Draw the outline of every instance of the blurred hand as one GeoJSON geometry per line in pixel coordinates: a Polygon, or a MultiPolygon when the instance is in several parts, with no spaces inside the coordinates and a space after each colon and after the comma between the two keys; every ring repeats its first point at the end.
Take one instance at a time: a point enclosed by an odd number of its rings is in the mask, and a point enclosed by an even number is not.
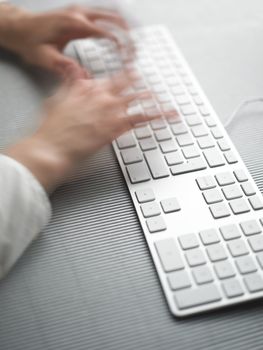
{"type": "MultiPolygon", "coordinates": [[[[138,123],[145,121],[145,116],[141,114],[127,116],[127,108],[129,104],[139,99],[149,98],[149,92],[126,95],[122,93],[129,88],[135,77],[123,73],[110,80],[76,80],[63,86],[45,105],[43,122],[38,131],[32,136],[7,150],[6,154],[21,162],[36,176],[49,193],[65,181],[65,176],[91,154],[123,133],[131,129],[138,123]]],[[[157,115],[153,118],[161,117],[157,115]]]]}
{"type": "Polygon", "coordinates": [[[78,6],[74,6],[41,14],[34,14],[8,4],[0,6],[0,45],[18,54],[28,63],[39,66],[54,72],[60,75],[66,75],[68,67],[75,70],[74,75],[80,78],[88,77],[86,71],[75,61],[63,55],[63,50],[70,40],[89,37],[102,37],[110,39],[120,45],[118,39],[112,32],[108,31],[99,25],[98,21],[105,21],[124,31],[128,31],[128,26],[124,19],[116,13],[104,10],[99,10],[78,6]]]}

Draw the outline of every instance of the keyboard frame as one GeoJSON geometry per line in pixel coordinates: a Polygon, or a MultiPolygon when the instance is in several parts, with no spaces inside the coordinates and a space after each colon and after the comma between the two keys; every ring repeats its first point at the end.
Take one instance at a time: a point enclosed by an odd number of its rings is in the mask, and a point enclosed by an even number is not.
{"type": "MultiPolygon", "coordinates": [[[[199,190],[195,180],[198,176],[215,175],[221,172],[230,171],[241,169],[245,171],[249,181],[254,185],[257,196],[262,196],[258,188],[235,147],[201,87],[191,70],[180,50],[175,43],[171,33],[162,25],[137,28],[133,30],[137,32],[142,31],[147,32],[161,31],[181,62],[185,70],[192,81],[210,114],[217,124],[238,160],[238,163],[230,165],[228,164],[215,168],[209,168],[191,173],[179,175],[175,176],[171,175],[167,178],[159,179],[136,184],[131,183],[124,164],[116,141],[113,142],[113,147],[129,191],[146,240],[166,298],[171,312],[174,316],[181,317],[190,316],[194,314],[210,311],[257,299],[263,296],[263,291],[251,295],[246,289],[244,295],[230,299],[227,299],[223,292],[221,287],[219,287],[220,293],[222,297],[221,301],[198,306],[191,308],[180,310],[177,306],[174,299],[174,293],[168,284],[167,275],[164,271],[155,247],[155,242],[163,239],[170,238],[176,239],[179,235],[195,232],[197,233],[204,229],[215,228],[232,223],[240,224],[238,223],[251,219],[260,219],[263,215],[263,210],[253,211],[239,215],[235,215],[217,220],[213,219],[208,207],[203,198],[202,191],[199,190]],[[174,197],[178,198],[182,208],[180,212],[172,214],[162,214],[167,224],[167,230],[156,233],[150,233],[146,224],[146,220],[143,216],[135,194],[136,191],[145,188],[153,188],[157,202],[168,197],[174,197]],[[189,211],[189,206],[192,211],[191,220],[185,211],[189,211]],[[177,214],[180,215],[180,219],[173,219],[177,214]],[[174,191],[170,190],[174,187],[174,191]],[[187,191],[183,189],[187,187],[187,191]]],[[[81,61],[85,66],[82,49],[83,40],[75,42],[76,51],[81,61]]],[[[191,282],[193,282],[193,278],[190,267],[185,263],[185,269],[191,277],[191,282]]],[[[207,257],[207,266],[210,266],[214,275],[213,265],[207,257]]],[[[242,276],[238,273],[236,278],[242,281],[242,276]]],[[[227,250],[225,241],[221,238],[221,242],[227,250]]],[[[211,283],[220,284],[217,278],[211,283]]],[[[206,250],[202,245],[200,249],[206,250]]],[[[262,270],[260,272],[263,277],[262,270]]]]}

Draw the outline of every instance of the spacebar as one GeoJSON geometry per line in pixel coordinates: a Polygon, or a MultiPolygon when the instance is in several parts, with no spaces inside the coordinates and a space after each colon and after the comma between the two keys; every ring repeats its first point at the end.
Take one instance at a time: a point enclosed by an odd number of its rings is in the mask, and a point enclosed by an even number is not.
{"type": "Polygon", "coordinates": [[[184,174],[187,173],[202,170],[207,168],[206,162],[200,157],[200,158],[189,160],[188,162],[181,164],[176,165],[171,167],[171,173],[174,175],[184,174]]]}
{"type": "Polygon", "coordinates": [[[184,309],[201,305],[207,304],[213,302],[219,301],[221,300],[221,296],[216,285],[210,284],[212,285],[197,288],[199,289],[194,289],[179,291],[175,294],[175,300],[177,305],[179,309],[184,309]]]}

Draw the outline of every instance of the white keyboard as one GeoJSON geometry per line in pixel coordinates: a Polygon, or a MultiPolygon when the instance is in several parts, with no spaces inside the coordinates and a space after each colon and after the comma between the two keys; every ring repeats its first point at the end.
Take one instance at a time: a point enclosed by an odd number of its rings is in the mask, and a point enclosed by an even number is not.
{"type": "MultiPolygon", "coordinates": [[[[150,116],[158,111],[170,111],[176,108],[181,116],[157,120],[139,126],[134,130],[118,138],[113,144],[119,163],[126,181],[165,294],[171,311],[175,316],[185,316],[252,300],[263,296],[263,207],[262,196],[218,118],[190,70],[168,31],[162,25],[133,30],[132,35],[138,53],[134,65],[144,79],[134,84],[134,91],[152,90],[155,94],[152,101],[144,101],[130,108],[150,116]]],[[[123,68],[124,64],[110,42],[102,40],[83,40],[76,42],[75,47],[81,62],[97,76],[104,76],[123,68]]]]}

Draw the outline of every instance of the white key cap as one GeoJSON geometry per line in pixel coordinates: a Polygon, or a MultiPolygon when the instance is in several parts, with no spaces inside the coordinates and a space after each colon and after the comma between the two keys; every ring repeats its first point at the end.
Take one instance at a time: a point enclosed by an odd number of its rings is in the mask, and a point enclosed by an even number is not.
{"type": "Polygon", "coordinates": [[[219,279],[223,279],[233,277],[236,275],[235,271],[233,267],[229,261],[220,261],[222,262],[215,263],[214,266],[215,271],[219,279]]]}
{"type": "Polygon", "coordinates": [[[182,151],[186,159],[195,158],[200,156],[200,153],[197,147],[190,145],[192,146],[187,146],[182,149],[182,151]]]}
{"type": "Polygon", "coordinates": [[[165,272],[180,270],[184,268],[184,264],[182,259],[180,253],[179,249],[176,243],[173,239],[169,238],[170,239],[160,240],[156,242],[155,241],[155,246],[162,265],[165,272]]]}
{"type": "Polygon", "coordinates": [[[136,194],[137,199],[139,203],[144,203],[149,202],[155,200],[155,198],[153,190],[150,188],[146,188],[138,190],[137,190],[135,194],[136,194]]]}
{"type": "Polygon", "coordinates": [[[230,147],[226,140],[224,138],[217,141],[217,142],[221,150],[222,151],[226,151],[230,150],[230,147]]]}
{"type": "Polygon", "coordinates": [[[173,125],[172,124],[171,129],[174,135],[179,135],[184,134],[188,132],[188,130],[185,124],[183,123],[178,123],[173,125]]]}
{"type": "Polygon", "coordinates": [[[217,122],[211,117],[207,117],[206,116],[205,121],[208,127],[213,127],[217,125],[217,122]]]}
{"type": "Polygon", "coordinates": [[[257,268],[255,263],[251,256],[246,256],[238,258],[237,257],[236,262],[235,260],[238,269],[241,274],[245,274],[255,272],[257,271],[257,268]]]}
{"type": "Polygon", "coordinates": [[[177,272],[173,272],[168,275],[168,281],[171,289],[173,290],[177,290],[187,288],[191,286],[191,284],[189,276],[187,272],[185,271],[175,271],[177,272]]]}
{"type": "Polygon", "coordinates": [[[215,148],[209,148],[211,149],[206,149],[203,153],[206,159],[208,164],[211,168],[221,166],[225,164],[225,163],[224,159],[221,153],[215,148]]]}
{"type": "Polygon", "coordinates": [[[254,210],[259,210],[263,209],[263,205],[261,197],[257,196],[251,196],[250,198],[249,196],[249,201],[251,205],[254,210]]]}
{"type": "Polygon", "coordinates": [[[169,130],[167,129],[163,129],[155,131],[155,137],[158,142],[168,140],[172,138],[172,136],[169,130]]]}
{"type": "Polygon", "coordinates": [[[232,298],[236,297],[241,296],[245,293],[244,292],[240,283],[237,279],[232,279],[228,280],[223,283],[222,284],[223,289],[225,293],[228,298],[232,298]]]}
{"type": "Polygon", "coordinates": [[[179,95],[181,95],[185,93],[185,92],[182,86],[180,85],[181,86],[176,86],[171,89],[171,93],[176,96],[179,95]]]}
{"type": "Polygon", "coordinates": [[[206,127],[203,125],[198,125],[191,128],[191,130],[193,135],[197,138],[202,137],[208,135],[208,131],[206,127]]]}
{"type": "Polygon", "coordinates": [[[124,134],[117,138],[116,141],[119,148],[119,149],[123,149],[136,146],[136,143],[134,138],[131,132],[124,134]]]}
{"type": "Polygon", "coordinates": [[[185,234],[178,237],[178,239],[180,243],[181,246],[184,250],[189,249],[195,248],[199,246],[198,240],[196,235],[193,233],[189,233],[191,234],[185,234]]]}
{"type": "Polygon", "coordinates": [[[261,235],[257,235],[255,236],[254,236],[248,239],[248,241],[253,251],[256,252],[263,251],[263,236],[261,235]]]}
{"type": "Polygon", "coordinates": [[[122,151],[121,150],[121,154],[123,161],[126,165],[139,162],[143,160],[143,156],[141,151],[137,148],[133,147],[134,148],[129,148],[122,151]]]}
{"type": "Polygon", "coordinates": [[[166,128],[167,125],[166,124],[164,120],[162,119],[157,119],[150,122],[151,127],[153,130],[157,130],[161,129],[166,128]]]}
{"type": "Polygon", "coordinates": [[[186,252],[186,258],[189,265],[191,267],[202,265],[206,263],[206,261],[204,253],[200,249],[196,248],[195,249],[191,249],[187,251],[186,252]]]}
{"type": "Polygon", "coordinates": [[[199,106],[204,104],[203,99],[199,96],[195,96],[194,98],[194,102],[199,106]]]}
{"type": "Polygon", "coordinates": [[[207,253],[209,257],[209,259],[213,262],[214,262],[227,259],[227,255],[225,250],[223,246],[224,245],[218,244],[214,244],[208,247],[207,248],[207,253]]]}
{"type": "Polygon", "coordinates": [[[209,284],[195,289],[188,289],[176,292],[175,295],[175,301],[179,309],[185,309],[198,306],[201,305],[207,304],[221,300],[221,296],[217,287],[213,284],[209,284]]]}
{"type": "Polygon", "coordinates": [[[230,241],[228,244],[228,248],[232,256],[235,257],[245,255],[249,253],[248,249],[245,243],[242,239],[235,239],[237,240],[230,241]]]}
{"type": "Polygon", "coordinates": [[[223,201],[223,197],[221,193],[218,189],[210,189],[203,192],[203,195],[207,204],[211,204],[216,203],[223,201]]]}
{"type": "Polygon", "coordinates": [[[151,131],[149,127],[147,126],[143,126],[145,127],[140,127],[135,129],[134,131],[137,138],[137,139],[141,139],[146,138],[151,136],[151,131]]]}
{"type": "Polygon", "coordinates": [[[175,198],[167,198],[169,199],[162,200],[161,203],[162,208],[164,212],[165,213],[169,213],[176,212],[180,210],[181,210],[181,208],[177,199],[175,198]]]}
{"type": "Polygon", "coordinates": [[[150,233],[153,233],[166,230],[166,227],[167,229],[164,219],[160,216],[156,216],[158,217],[149,218],[146,222],[148,228],[150,233]]]}
{"type": "Polygon", "coordinates": [[[191,103],[191,101],[189,97],[185,94],[186,95],[179,95],[176,97],[176,101],[178,105],[186,105],[191,103]]]}
{"type": "Polygon", "coordinates": [[[235,154],[233,153],[235,152],[229,151],[228,151],[224,153],[224,156],[227,161],[229,164],[233,164],[238,162],[238,160],[235,154]]]}
{"type": "Polygon", "coordinates": [[[240,182],[244,182],[248,180],[248,178],[244,170],[243,169],[239,169],[239,170],[234,171],[234,174],[238,181],[240,182]]]}
{"type": "Polygon", "coordinates": [[[102,73],[105,71],[105,66],[102,61],[98,60],[94,60],[90,61],[90,67],[91,71],[95,74],[102,73]]]}
{"type": "Polygon", "coordinates": [[[230,216],[230,211],[228,207],[225,203],[214,203],[216,204],[212,204],[209,208],[214,218],[217,219],[230,216]]]}
{"type": "Polygon", "coordinates": [[[245,277],[244,280],[246,286],[249,292],[253,293],[255,292],[262,291],[263,289],[263,280],[261,276],[257,273],[253,273],[255,274],[251,274],[245,277]]]}
{"type": "Polygon", "coordinates": [[[223,186],[233,184],[235,183],[235,179],[232,173],[226,172],[221,172],[223,173],[219,173],[215,176],[217,181],[220,186],[223,186]]]}
{"type": "Polygon", "coordinates": [[[145,153],[145,157],[147,164],[154,179],[158,179],[160,178],[167,177],[170,175],[169,172],[167,165],[166,165],[164,160],[163,157],[159,151],[150,151],[145,153]]]}
{"type": "Polygon", "coordinates": [[[212,134],[215,139],[218,139],[223,138],[224,135],[223,134],[219,127],[213,127],[210,129],[212,134]]]}
{"type": "Polygon", "coordinates": [[[211,272],[209,268],[206,266],[198,266],[200,267],[193,268],[192,271],[194,278],[197,284],[203,284],[208,283],[213,281],[213,277],[211,272]]]}
{"type": "Polygon", "coordinates": [[[243,194],[239,186],[235,185],[229,185],[225,187],[222,190],[226,199],[228,200],[237,199],[235,198],[240,198],[244,195],[243,194]]]}
{"type": "Polygon", "coordinates": [[[249,221],[242,222],[240,225],[243,232],[246,236],[248,236],[261,233],[262,231],[260,226],[256,220],[247,220],[249,221]]]}
{"type": "Polygon", "coordinates": [[[196,111],[193,105],[189,104],[184,106],[183,107],[182,105],[180,109],[182,114],[185,116],[192,115],[192,114],[196,114],[196,111]]]}
{"type": "Polygon", "coordinates": [[[201,118],[197,115],[191,115],[186,117],[185,118],[186,123],[190,126],[190,127],[202,124],[202,122],[201,118]]]}
{"type": "Polygon", "coordinates": [[[205,116],[209,116],[210,114],[210,113],[206,107],[207,106],[203,106],[199,107],[199,109],[202,115],[205,116]]]}
{"type": "Polygon", "coordinates": [[[243,191],[245,194],[245,195],[249,196],[257,194],[256,193],[256,192],[253,185],[250,182],[246,182],[242,184],[241,183],[241,187],[243,191]]]}
{"type": "Polygon", "coordinates": [[[160,142],[159,144],[160,148],[163,153],[167,153],[177,151],[178,148],[174,140],[168,140],[166,141],[160,142]]]}
{"type": "Polygon", "coordinates": [[[183,163],[184,161],[184,159],[180,151],[176,151],[178,152],[172,152],[165,155],[165,158],[168,165],[170,166],[183,163]]]}
{"type": "Polygon", "coordinates": [[[208,230],[204,230],[199,233],[203,244],[206,245],[215,244],[213,243],[218,243],[220,240],[217,231],[214,229],[206,229],[208,230]]]}
{"type": "Polygon", "coordinates": [[[201,190],[204,190],[214,188],[216,187],[216,183],[214,177],[213,177],[210,175],[206,176],[198,177],[196,180],[198,185],[201,190]]]}
{"type": "Polygon", "coordinates": [[[237,225],[233,224],[230,224],[220,227],[220,231],[225,241],[226,240],[230,240],[238,238],[242,237],[241,236],[240,230],[239,230],[237,225]]]}
{"type": "Polygon", "coordinates": [[[142,150],[142,151],[146,151],[156,149],[157,147],[156,141],[151,137],[147,138],[146,138],[139,141],[140,146],[142,150]]]}
{"type": "Polygon", "coordinates": [[[199,137],[197,141],[200,148],[203,149],[211,148],[215,146],[215,144],[213,140],[210,136],[202,136],[204,137],[199,137]]]}
{"type": "Polygon", "coordinates": [[[177,136],[177,138],[176,138],[179,145],[182,147],[194,144],[193,138],[192,138],[190,134],[187,133],[187,134],[177,136]]]}
{"type": "Polygon", "coordinates": [[[149,203],[145,203],[141,205],[141,210],[145,218],[156,216],[161,214],[160,208],[158,204],[155,202],[151,202],[149,203]]]}
{"type": "Polygon", "coordinates": [[[239,215],[237,214],[242,214],[250,211],[250,209],[246,200],[242,198],[238,199],[236,199],[229,202],[231,208],[234,214],[239,215]]]}
{"type": "Polygon", "coordinates": [[[150,180],[151,178],[148,170],[146,164],[145,164],[142,162],[133,164],[127,166],[127,170],[131,183],[138,183],[150,180]]]}
{"type": "Polygon", "coordinates": [[[200,158],[195,158],[188,161],[187,162],[187,163],[175,165],[171,167],[171,171],[172,175],[178,175],[191,172],[202,170],[207,168],[207,167],[203,159],[199,157],[200,158]]]}
{"type": "Polygon", "coordinates": [[[258,253],[256,257],[257,257],[258,262],[262,270],[263,268],[263,252],[259,252],[261,253],[258,253]]]}

